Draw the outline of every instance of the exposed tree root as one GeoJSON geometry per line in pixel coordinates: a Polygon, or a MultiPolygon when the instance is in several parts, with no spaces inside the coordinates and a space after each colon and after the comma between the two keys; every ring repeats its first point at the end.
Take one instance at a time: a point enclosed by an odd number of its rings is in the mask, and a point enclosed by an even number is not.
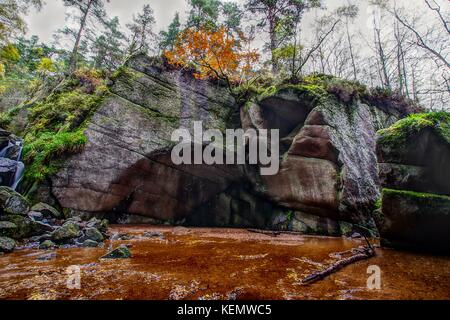
{"type": "Polygon", "coordinates": [[[308,285],[323,279],[332,274],[353,263],[363,260],[369,259],[375,256],[375,250],[371,247],[365,247],[361,249],[354,249],[353,252],[355,254],[350,257],[340,260],[333,264],[329,267],[324,270],[313,273],[301,281],[301,285],[308,285]]]}

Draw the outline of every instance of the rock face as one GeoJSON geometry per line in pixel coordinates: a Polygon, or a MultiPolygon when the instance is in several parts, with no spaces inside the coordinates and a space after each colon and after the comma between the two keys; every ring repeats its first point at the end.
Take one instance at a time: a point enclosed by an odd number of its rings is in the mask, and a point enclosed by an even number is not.
{"type": "Polygon", "coordinates": [[[67,216],[107,217],[116,222],[185,224],[200,226],[231,226],[269,228],[282,228],[337,235],[351,223],[375,228],[371,213],[380,195],[375,148],[375,132],[398,121],[399,115],[349,98],[343,102],[336,98],[314,99],[302,89],[292,86],[258,97],[250,102],[238,112],[235,101],[222,85],[195,79],[190,72],[172,69],[158,60],[139,55],[131,59],[116,74],[110,87],[111,92],[93,115],[85,132],[88,142],[83,152],[73,156],[63,163],[58,173],[52,177],[49,189],[67,216]],[[260,176],[257,166],[214,165],[173,165],[170,154],[174,144],[170,138],[174,129],[185,128],[192,132],[194,121],[202,121],[204,129],[280,129],[281,170],[276,176],[260,176]],[[276,224],[280,217],[291,214],[295,217],[287,226],[276,224]]]}
{"type": "Polygon", "coordinates": [[[383,187],[382,206],[378,213],[377,222],[384,246],[418,249],[430,251],[450,252],[450,187],[450,114],[443,112],[415,115],[400,121],[390,128],[380,132],[377,149],[379,164],[380,179],[383,187]]]}
{"type": "MultiPolygon", "coordinates": [[[[280,129],[281,149],[284,153],[279,174],[274,176],[253,176],[252,180],[255,186],[264,196],[285,207],[300,212],[338,221],[344,221],[374,227],[371,217],[373,206],[379,197],[379,183],[377,165],[375,137],[377,131],[393,123],[398,117],[371,106],[357,102],[346,105],[331,99],[313,101],[304,95],[304,92],[293,87],[279,91],[248,106],[241,111],[241,117],[244,127],[263,129],[280,129]]],[[[316,223],[321,223],[319,218],[316,223]]]]}
{"type": "Polygon", "coordinates": [[[83,153],[72,157],[52,180],[52,192],[62,207],[99,216],[105,213],[115,213],[119,219],[122,214],[142,216],[165,221],[169,220],[173,221],[182,220],[186,214],[228,188],[232,182],[239,179],[240,173],[235,166],[176,166],[171,163],[170,152],[174,143],[169,140],[174,129],[183,128],[192,129],[194,120],[202,120],[205,128],[227,129],[227,120],[231,117],[234,101],[225,88],[195,79],[191,74],[176,70],[170,70],[144,56],[138,56],[131,60],[118,73],[111,88],[112,92],[93,117],[85,133],[89,141],[83,153]]]}

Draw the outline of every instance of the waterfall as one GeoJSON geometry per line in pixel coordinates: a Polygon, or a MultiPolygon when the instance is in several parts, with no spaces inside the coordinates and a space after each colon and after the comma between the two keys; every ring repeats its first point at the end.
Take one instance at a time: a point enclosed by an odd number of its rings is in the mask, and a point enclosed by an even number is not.
{"type": "Polygon", "coordinates": [[[14,177],[13,183],[11,187],[14,190],[16,190],[18,186],[22,179],[25,167],[24,163],[22,162],[18,162],[17,164],[16,171],[14,177]]]}
{"type": "Polygon", "coordinates": [[[14,172],[10,170],[5,172],[2,171],[3,174],[7,175],[11,174],[11,178],[9,180],[8,178],[9,182],[6,186],[10,187],[14,190],[16,190],[23,177],[25,166],[23,162],[21,162],[22,153],[23,147],[23,140],[18,140],[15,138],[11,139],[11,137],[9,137],[8,145],[1,150],[0,151],[0,159],[7,159],[12,160],[15,164],[15,168],[14,172]]]}

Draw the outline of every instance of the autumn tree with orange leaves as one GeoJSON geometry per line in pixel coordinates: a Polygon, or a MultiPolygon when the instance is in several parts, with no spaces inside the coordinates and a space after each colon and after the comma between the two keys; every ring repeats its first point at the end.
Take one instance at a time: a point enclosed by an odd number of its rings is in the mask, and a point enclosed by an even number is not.
{"type": "Polygon", "coordinates": [[[259,54],[254,50],[243,48],[248,46],[248,39],[241,33],[236,37],[223,26],[213,30],[201,27],[200,29],[188,28],[180,34],[173,50],[164,52],[164,54],[170,64],[176,65],[182,67],[194,67],[197,72],[193,75],[199,79],[216,79],[223,80],[227,85],[232,94],[235,86],[252,77],[252,65],[259,61],[259,54]]]}

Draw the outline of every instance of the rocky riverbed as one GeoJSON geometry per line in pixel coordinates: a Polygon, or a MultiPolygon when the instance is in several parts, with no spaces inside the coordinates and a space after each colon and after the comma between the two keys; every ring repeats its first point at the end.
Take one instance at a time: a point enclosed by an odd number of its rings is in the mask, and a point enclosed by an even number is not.
{"type": "Polygon", "coordinates": [[[17,248],[13,253],[0,256],[0,299],[239,299],[450,299],[450,257],[433,256],[379,248],[375,258],[353,264],[323,280],[308,286],[299,285],[299,281],[312,272],[323,268],[339,259],[339,253],[365,244],[362,239],[315,237],[285,234],[276,237],[235,229],[190,229],[177,227],[125,226],[111,226],[112,240],[97,248],[62,248],[46,251],[22,247],[17,248]],[[374,264],[381,268],[381,290],[367,290],[367,268],[374,264]],[[68,289],[67,284],[67,269],[71,266],[79,266],[81,273],[81,289],[68,289]],[[125,259],[101,259],[107,252],[122,245],[128,246],[132,256],[125,259]]]}

